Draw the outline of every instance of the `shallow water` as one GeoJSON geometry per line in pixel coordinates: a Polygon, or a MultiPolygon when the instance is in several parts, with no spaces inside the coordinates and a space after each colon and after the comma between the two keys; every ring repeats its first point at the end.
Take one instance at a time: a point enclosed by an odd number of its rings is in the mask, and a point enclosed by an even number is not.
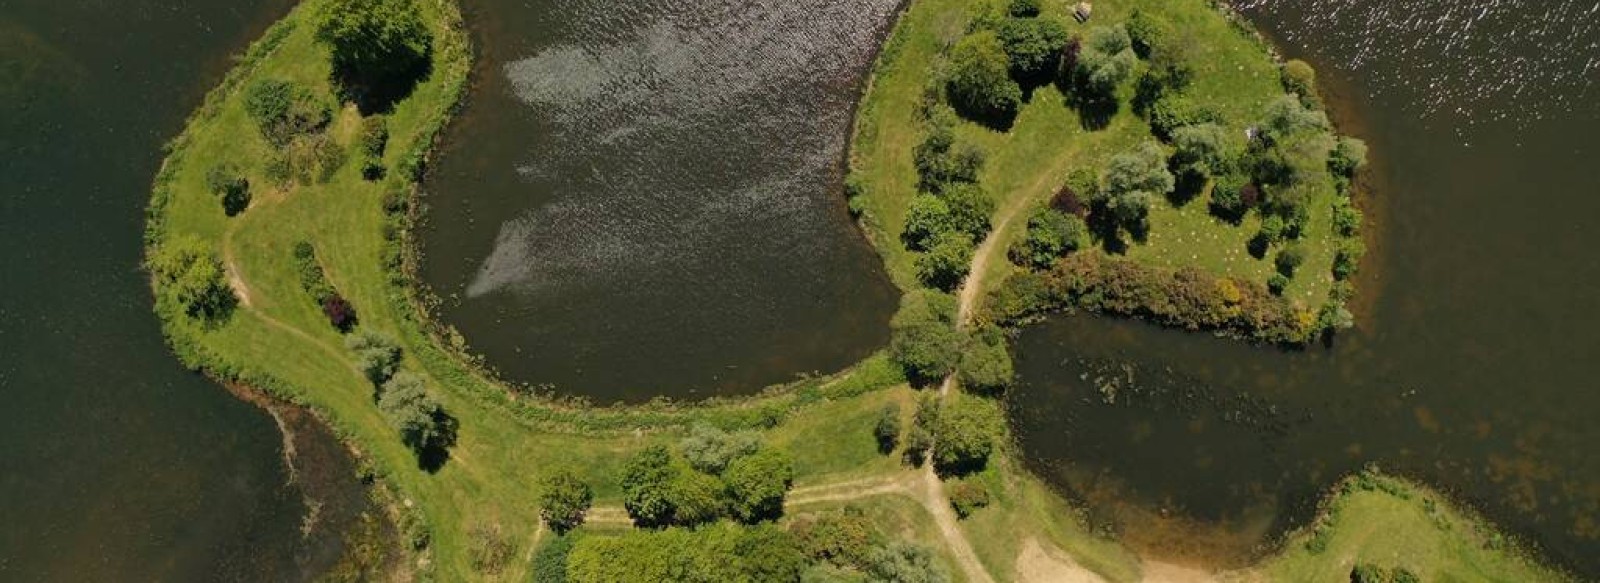
{"type": "Polygon", "coordinates": [[[290,1],[125,0],[113,3],[0,0],[0,174],[5,184],[0,201],[0,392],[6,400],[0,411],[0,581],[185,581],[310,579],[339,555],[338,526],[364,503],[343,450],[324,432],[307,431],[303,449],[326,444],[325,471],[347,488],[315,501],[324,505],[317,530],[301,534],[306,505],[300,488],[290,485],[282,455],[282,439],[271,417],[208,380],[182,369],[163,342],[139,259],[149,187],[163,155],[160,147],[181,129],[183,120],[230,66],[228,54],[238,51],[288,9],[290,1]]]}
{"type": "Polygon", "coordinates": [[[1600,462],[1595,456],[1600,315],[1587,307],[1600,295],[1600,234],[1590,218],[1600,211],[1600,176],[1591,168],[1600,121],[1600,6],[1587,1],[1462,3],[1439,1],[1364,3],[1335,0],[1248,2],[1241,9],[1292,55],[1311,60],[1341,106],[1345,126],[1372,145],[1369,253],[1361,280],[1361,325],[1329,346],[1291,353],[1092,316],[1060,317],[1025,331],[1017,344],[1022,383],[1012,398],[1013,418],[1032,465],[1140,545],[1221,563],[1238,563],[1278,533],[1304,519],[1317,498],[1336,477],[1370,462],[1434,484],[1468,501],[1588,577],[1600,576],[1600,462]]]}
{"type": "Polygon", "coordinates": [[[512,379],[603,402],[645,400],[660,394],[685,399],[748,392],[807,373],[836,371],[884,344],[896,295],[877,258],[844,211],[841,166],[853,107],[879,38],[897,1],[764,0],[756,2],[527,3],[493,0],[468,6],[468,18],[483,53],[471,102],[451,128],[440,161],[426,184],[430,230],[423,235],[424,280],[447,300],[442,313],[489,362],[512,379]]]}

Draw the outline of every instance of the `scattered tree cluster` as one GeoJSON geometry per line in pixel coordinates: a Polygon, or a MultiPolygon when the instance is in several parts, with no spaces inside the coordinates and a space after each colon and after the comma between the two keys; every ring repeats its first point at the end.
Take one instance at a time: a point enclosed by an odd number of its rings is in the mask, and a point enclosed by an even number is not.
{"type": "Polygon", "coordinates": [[[361,329],[345,338],[346,347],[355,354],[358,367],[376,389],[375,400],[380,411],[401,436],[401,440],[417,454],[420,466],[429,471],[437,470],[448,457],[448,449],[456,443],[457,421],[445,411],[442,405],[427,393],[425,380],[420,376],[400,370],[402,350],[391,337],[371,330],[361,329]]]}
{"type": "Polygon", "coordinates": [[[245,109],[272,148],[263,171],[270,182],[283,187],[291,183],[326,182],[345,162],[345,151],[325,131],[332,118],[328,104],[303,85],[278,79],[261,79],[247,87],[244,97],[245,109]]]}
{"type": "Polygon", "coordinates": [[[238,301],[226,281],[225,268],[213,249],[200,238],[190,235],[180,235],[161,242],[149,259],[148,267],[153,277],[157,303],[182,313],[190,318],[209,323],[215,323],[227,319],[238,301]]]}
{"type": "Polygon", "coordinates": [[[930,384],[938,381],[960,368],[962,384],[970,389],[991,393],[998,393],[1008,386],[1013,375],[1013,367],[1004,335],[1000,330],[986,326],[970,334],[957,328],[956,298],[948,294],[926,289],[912,291],[903,296],[900,308],[891,319],[890,357],[905,370],[907,378],[918,384],[930,384]]]}
{"type": "Polygon", "coordinates": [[[950,574],[935,561],[929,549],[902,541],[896,541],[880,529],[857,507],[847,506],[840,512],[798,519],[790,528],[810,564],[801,581],[888,581],[912,583],[943,583],[951,580],[950,574]]]}
{"type": "Polygon", "coordinates": [[[983,152],[971,144],[957,143],[955,135],[956,115],[947,106],[932,106],[927,118],[928,134],[925,140],[915,148],[914,157],[919,175],[919,188],[923,191],[911,200],[902,236],[908,247],[920,252],[915,265],[919,277],[926,285],[947,290],[955,288],[966,275],[976,242],[988,234],[995,202],[977,182],[984,159],[983,152]]]}
{"type": "Polygon", "coordinates": [[[782,502],[793,480],[792,463],[783,451],[762,447],[753,434],[724,432],[710,427],[699,427],[679,445],[684,457],[677,457],[665,446],[654,446],[644,449],[629,460],[625,467],[622,482],[625,506],[637,525],[644,527],[691,526],[730,517],[749,524],[775,519],[782,515],[782,502]]]}
{"type": "Polygon", "coordinates": [[[1099,189],[1092,201],[1095,218],[1103,220],[1105,235],[1114,236],[1122,230],[1126,230],[1138,236],[1147,229],[1147,218],[1152,202],[1172,192],[1177,182],[1167,167],[1167,156],[1161,145],[1153,141],[1146,141],[1111,158],[1106,170],[1104,187],[1099,189]]]}

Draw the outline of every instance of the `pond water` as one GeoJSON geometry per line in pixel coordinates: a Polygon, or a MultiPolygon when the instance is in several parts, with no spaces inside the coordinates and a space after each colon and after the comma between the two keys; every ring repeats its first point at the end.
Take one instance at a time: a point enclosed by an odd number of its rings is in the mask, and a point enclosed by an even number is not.
{"type": "Polygon", "coordinates": [[[6,401],[0,413],[0,581],[102,581],[299,580],[311,578],[340,555],[338,532],[364,500],[342,447],[312,423],[296,443],[344,488],[314,502],[323,506],[315,528],[303,535],[306,494],[288,481],[279,430],[269,415],[206,379],[183,370],[164,345],[140,262],[145,209],[164,144],[231,64],[228,58],[289,9],[288,0],[123,0],[111,2],[0,0],[0,167],[5,184],[0,204],[0,393],[6,401]]]}
{"type": "Polygon", "coordinates": [[[1088,502],[1097,521],[1110,525],[1135,545],[1212,562],[1237,563],[1291,525],[1300,524],[1331,481],[1368,463],[1424,480],[1468,501],[1517,534],[1541,545],[1551,558],[1590,577],[1600,576],[1600,430],[1594,418],[1600,410],[1600,314],[1590,307],[1600,295],[1600,230],[1591,218],[1600,212],[1600,176],[1593,167],[1600,128],[1600,6],[1588,0],[1461,2],[1446,0],[1364,3],[1335,0],[1252,0],[1240,8],[1293,56],[1311,60],[1340,105],[1343,127],[1367,140],[1377,161],[1369,175],[1369,253],[1360,283],[1359,327],[1328,345],[1291,353],[1123,321],[1084,316],[1061,316],[1024,331],[1017,344],[1021,382],[1010,401],[1019,439],[1033,468],[1072,495],[1088,502]]]}
{"type": "Polygon", "coordinates": [[[876,256],[844,210],[841,167],[853,109],[880,38],[890,22],[898,0],[786,0],[616,3],[591,0],[561,3],[489,1],[466,6],[481,57],[470,102],[450,130],[439,161],[426,183],[429,229],[422,235],[423,279],[445,300],[441,316],[508,378],[601,402],[641,401],[660,395],[689,399],[750,392],[804,373],[837,371],[883,345],[897,295],[876,256]]]}

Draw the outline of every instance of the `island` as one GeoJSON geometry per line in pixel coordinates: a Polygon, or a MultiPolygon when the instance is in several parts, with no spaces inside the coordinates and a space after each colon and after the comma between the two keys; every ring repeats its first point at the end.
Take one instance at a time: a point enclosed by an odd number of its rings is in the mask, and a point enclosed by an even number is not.
{"type": "MultiPolygon", "coordinates": [[[[1001,408],[1013,376],[1007,339],[1027,319],[1053,310],[1085,309],[1273,344],[1302,344],[1351,324],[1349,282],[1363,249],[1354,177],[1366,157],[1360,141],[1337,135],[1322,111],[1310,66],[1279,62],[1265,42],[1225,7],[1198,0],[1110,2],[911,0],[886,40],[859,108],[846,183],[849,205],[905,294],[887,348],[846,370],[776,386],[747,398],[603,406],[538,393],[500,381],[455,332],[432,317],[437,300],[416,284],[414,231],[424,210],[419,188],[441,133],[468,90],[473,53],[454,0],[305,0],[250,47],[174,140],[152,190],[145,241],[156,310],[175,356],[218,381],[308,407],[352,449],[396,531],[394,545],[348,556],[331,578],[576,581],[1135,581],[1207,574],[1139,555],[1086,524],[1070,503],[1020,466],[1001,408]]],[[[1544,580],[1560,577],[1438,492],[1373,470],[1341,480],[1318,516],[1240,575],[1270,580],[1393,581],[1469,578],[1544,580]]]]}

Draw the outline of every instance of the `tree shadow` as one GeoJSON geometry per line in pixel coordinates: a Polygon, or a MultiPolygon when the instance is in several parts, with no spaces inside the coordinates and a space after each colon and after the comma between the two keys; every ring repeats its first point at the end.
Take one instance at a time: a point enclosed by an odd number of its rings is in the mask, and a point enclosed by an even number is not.
{"type": "Polygon", "coordinates": [[[410,96],[417,86],[429,79],[432,73],[431,44],[423,53],[403,59],[409,61],[394,70],[376,74],[366,73],[350,68],[335,68],[332,74],[333,83],[340,89],[342,99],[355,103],[363,116],[392,113],[395,105],[410,96]]]}
{"type": "Polygon", "coordinates": [[[1204,190],[1208,180],[1206,176],[1202,173],[1190,170],[1175,173],[1177,178],[1174,189],[1166,194],[1166,198],[1175,208],[1182,208],[1201,194],[1204,190]]]}
{"type": "Polygon", "coordinates": [[[420,447],[416,452],[419,468],[431,474],[438,472],[450,459],[450,448],[454,446],[458,438],[459,421],[441,408],[433,412],[433,421],[438,432],[437,436],[420,447]]]}

